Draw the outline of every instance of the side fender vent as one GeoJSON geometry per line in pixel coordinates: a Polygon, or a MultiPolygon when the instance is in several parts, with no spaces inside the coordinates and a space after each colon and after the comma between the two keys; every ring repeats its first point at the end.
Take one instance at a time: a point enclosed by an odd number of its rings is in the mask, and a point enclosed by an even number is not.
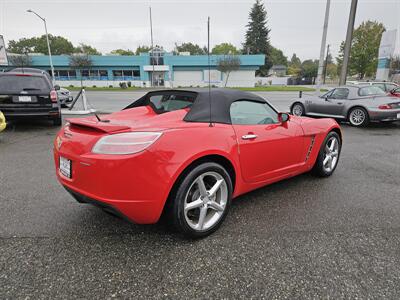
{"type": "Polygon", "coordinates": [[[314,145],[315,141],[315,135],[313,135],[312,137],[311,135],[311,140],[307,154],[305,160],[306,163],[308,160],[314,145]]]}

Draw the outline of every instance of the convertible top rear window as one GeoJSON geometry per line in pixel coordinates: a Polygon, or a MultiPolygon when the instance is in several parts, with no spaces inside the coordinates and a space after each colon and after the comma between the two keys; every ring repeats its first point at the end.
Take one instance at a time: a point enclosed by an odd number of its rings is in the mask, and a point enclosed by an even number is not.
{"type": "Polygon", "coordinates": [[[156,112],[160,113],[169,112],[190,107],[191,107],[195,99],[194,96],[178,94],[160,94],[156,95],[149,96],[149,104],[156,112]]]}

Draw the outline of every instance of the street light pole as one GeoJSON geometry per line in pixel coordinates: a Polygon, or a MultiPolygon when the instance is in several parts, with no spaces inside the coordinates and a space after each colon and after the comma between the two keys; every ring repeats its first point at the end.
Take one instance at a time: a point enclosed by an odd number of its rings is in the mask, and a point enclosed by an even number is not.
{"type": "Polygon", "coordinates": [[[346,83],[347,72],[350,53],[353,34],[355,19],[358,0],[352,0],[348,23],[344,52],[343,60],[339,85],[345,85],[346,83]]]}
{"type": "Polygon", "coordinates": [[[34,11],[30,9],[26,11],[34,14],[38,17],[44,22],[44,24],[46,35],[47,44],[49,57],[52,79],[53,85],[55,85],[55,81],[54,70],[52,59],[51,51],[49,39],[47,28],[47,24],[45,18],[42,17],[34,11]]]}
{"type": "Polygon", "coordinates": [[[154,52],[153,35],[152,17],[152,14],[151,7],[149,7],[150,22],[151,38],[151,56],[150,61],[152,65],[152,70],[153,68],[151,79],[151,87],[155,86],[154,85],[154,74],[155,70],[154,61],[154,52]]]}
{"type": "Polygon", "coordinates": [[[329,17],[330,5],[331,0],[327,0],[326,6],[324,23],[322,39],[321,43],[320,54],[318,71],[317,80],[317,93],[320,94],[320,90],[322,81],[322,77],[324,68],[324,62],[326,43],[327,33],[329,17]]]}

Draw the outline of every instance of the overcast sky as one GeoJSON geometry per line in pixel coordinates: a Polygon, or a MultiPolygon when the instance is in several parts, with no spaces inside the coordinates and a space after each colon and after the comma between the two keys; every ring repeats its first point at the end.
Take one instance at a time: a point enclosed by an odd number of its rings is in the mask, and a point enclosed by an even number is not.
{"type": "MultiPolygon", "coordinates": [[[[229,42],[240,48],[243,41],[249,12],[255,0],[173,0],[158,1],[116,0],[0,0],[0,34],[4,35],[6,41],[23,37],[30,37],[43,34],[44,30],[43,25],[37,17],[26,12],[29,7],[47,19],[49,33],[66,37],[76,44],[83,42],[92,45],[105,54],[116,48],[135,49],[140,44],[150,45],[149,14],[149,6],[152,6],[155,44],[163,45],[167,50],[172,50],[175,43],[190,42],[206,45],[206,26],[207,16],[211,16],[211,45],[223,42],[229,42]]],[[[268,15],[268,25],[271,30],[271,43],[282,50],[289,57],[295,52],[301,59],[318,58],[321,39],[326,0],[264,0],[268,15]]],[[[367,19],[381,21],[387,29],[396,29],[400,32],[400,0],[359,0],[355,26],[367,19]]],[[[340,43],[345,37],[350,4],[350,0],[332,0],[327,42],[331,45],[332,53],[336,56],[340,43]]]]}

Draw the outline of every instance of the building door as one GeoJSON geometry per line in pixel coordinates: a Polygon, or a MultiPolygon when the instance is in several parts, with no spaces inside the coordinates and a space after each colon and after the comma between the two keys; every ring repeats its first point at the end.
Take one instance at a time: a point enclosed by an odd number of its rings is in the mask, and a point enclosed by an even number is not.
{"type": "MultiPolygon", "coordinates": [[[[154,74],[153,81],[153,85],[158,87],[159,86],[164,86],[164,72],[160,71],[155,71],[154,74]]],[[[154,72],[149,72],[150,78],[150,83],[152,79],[152,73],[154,72]]]]}

